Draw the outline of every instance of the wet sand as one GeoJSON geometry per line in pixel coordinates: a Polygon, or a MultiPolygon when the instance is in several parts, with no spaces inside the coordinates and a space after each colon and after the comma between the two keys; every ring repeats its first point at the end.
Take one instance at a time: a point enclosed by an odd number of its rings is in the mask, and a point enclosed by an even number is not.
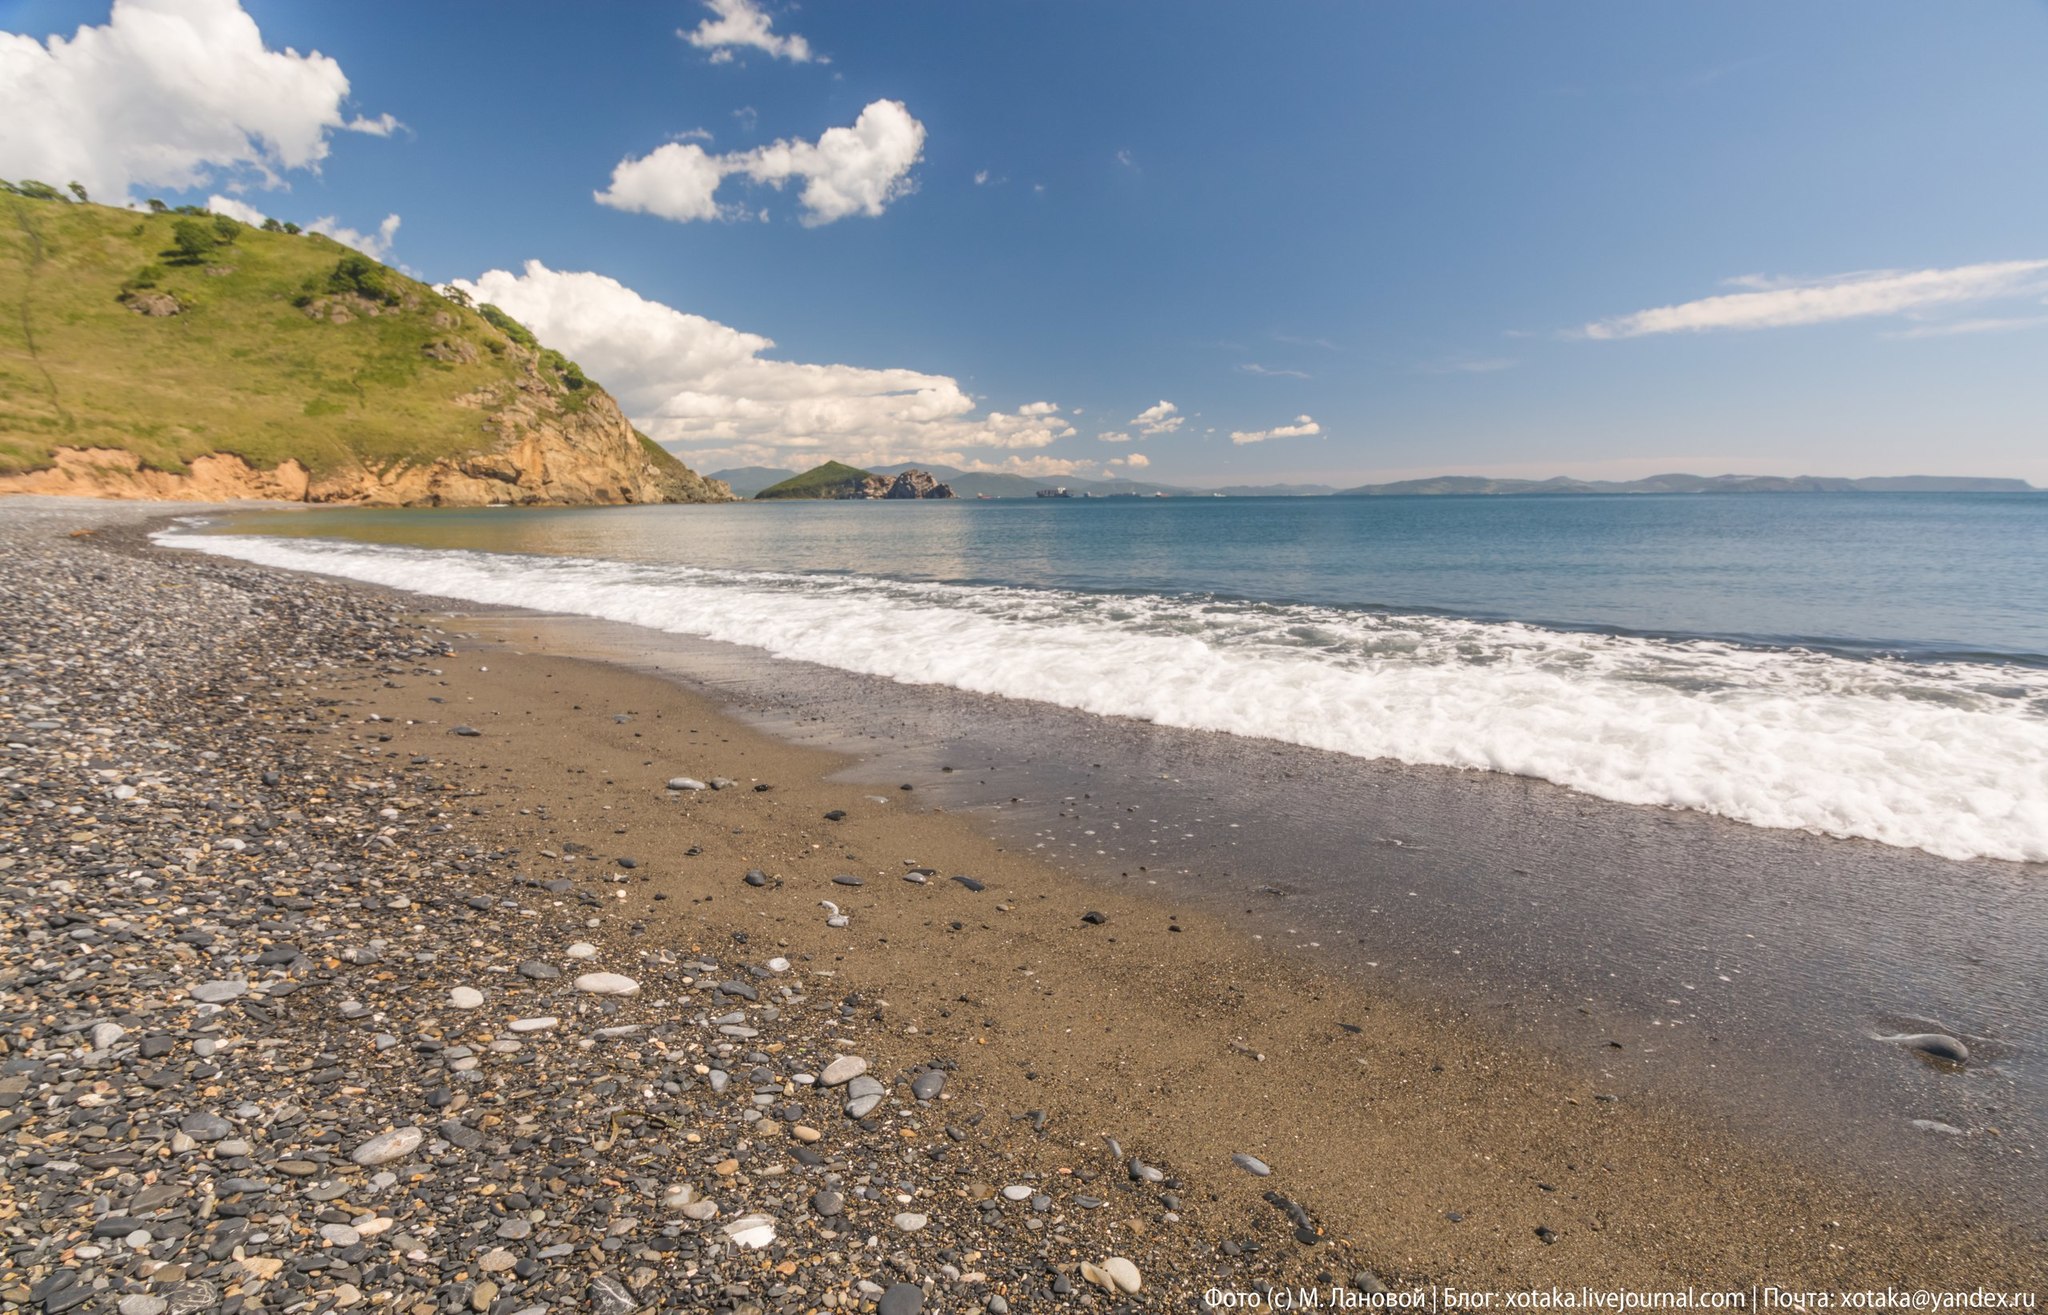
{"type": "Polygon", "coordinates": [[[398,682],[358,697],[388,722],[389,752],[432,754],[455,765],[474,794],[467,828],[545,871],[570,842],[639,863],[613,893],[648,936],[684,948],[729,925],[832,966],[853,995],[885,1016],[906,1060],[943,1045],[1010,1115],[1048,1111],[1047,1165],[1105,1134],[1189,1166],[1190,1193],[1250,1222],[1275,1218],[1262,1190],[1285,1191],[1392,1281],[1527,1285],[2033,1286],[2048,1272],[2048,1249],[2037,1220],[1999,1220],[1940,1195],[1870,1184],[1760,1136],[1745,1136],[1647,1084],[1627,1084],[1450,994],[1432,1002],[1263,939],[1212,903],[1132,880],[1115,889],[1021,851],[983,818],[935,810],[951,772],[901,780],[913,790],[876,788],[873,763],[765,734],[675,679],[573,655],[604,646],[586,626],[511,616],[445,621],[475,636],[435,682],[398,682]],[[663,784],[673,776],[730,777],[747,789],[672,792],[663,784]],[[1230,1167],[1238,1151],[1269,1161],[1275,1176],[1258,1181],[1230,1167]],[[824,925],[827,898],[851,916],[844,930],[824,925]],[[740,881],[750,867],[771,875],[761,890],[740,881]],[[904,880],[912,864],[934,871],[924,885],[904,880]],[[959,873],[986,883],[979,893],[949,879],[959,873]],[[484,734],[451,738],[458,721],[484,734]]]}
{"type": "Polygon", "coordinates": [[[740,648],[582,618],[502,618],[504,625],[554,647],[680,678],[777,738],[847,753],[844,779],[886,786],[917,778],[923,803],[968,816],[1003,843],[1096,884],[1197,907],[1354,982],[1428,1010],[1452,1005],[1516,1040],[1546,1048],[1613,1093],[1670,1096],[1716,1126],[1785,1155],[1847,1169],[1895,1194],[1939,1199],[2025,1224],[2048,1203],[2039,1161],[2048,1117],[2048,875],[2032,865],[1952,861],[1881,845],[1751,827],[1706,815],[1609,803],[1534,780],[1354,758],[1260,740],[1214,735],[780,661],[740,648]],[[1967,1066],[1930,1064],[1879,1037],[1929,1031],[1961,1035],[1973,1051],[1967,1066]]]}

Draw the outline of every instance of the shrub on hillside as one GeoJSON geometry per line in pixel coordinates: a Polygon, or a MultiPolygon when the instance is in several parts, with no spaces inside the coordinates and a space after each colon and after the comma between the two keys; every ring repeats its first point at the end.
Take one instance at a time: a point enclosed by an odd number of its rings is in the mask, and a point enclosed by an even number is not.
{"type": "Polygon", "coordinates": [[[484,319],[514,342],[529,349],[538,349],[539,344],[534,336],[525,326],[493,304],[485,303],[477,307],[478,312],[484,319]]]}
{"type": "Polygon", "coordinates": [[[41,200],[65,200],[64,195],[51,185],[34,179],[23,179],[18,182],[12,183],[0,182],[0,186],[9,193],[30,199],[41,200]]]}
{"type": "Polygon", "coordinates": [[[367,257],[357,253],[351,253],[341,258],[327,279],[327,291],[336,294],[351,294],[387,304],[397,304],[402,296],[386,270],[367,257]]]}

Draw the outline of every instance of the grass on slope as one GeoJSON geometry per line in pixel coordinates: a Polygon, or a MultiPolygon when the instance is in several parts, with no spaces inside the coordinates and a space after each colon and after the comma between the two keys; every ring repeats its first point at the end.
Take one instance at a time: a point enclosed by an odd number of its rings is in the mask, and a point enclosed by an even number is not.
{"type": "MultiPolygon", "coordinates": [[[[481,315],[326,238],[244,227],[208,252],[179,254],[179,223],[222,231],[211,216],[156,214],[0,193],[0,474],[45,468],[57,446],[123,448],[151,467],[180,473],[189,459],[214,451],[233,453],[264,469],[294,457],[315,473],[469,454],[491,446],[486,409],[454,405],[455,398],[495,384],[506,401],[532,352],[481,315]],[[168,294],[185,308],[178,314],[152,318],[130,308],[134,299],[168,294]]],[[[544,371],[570,410],[582,405],[592,387],[570,361],[537,346],[544,371]]]]}
{"type": "Polygon", "coordinates": [[[762,490],[754,496],[760,500],[809,498],[834,498],[868,478],[870,472],[835,461],[828,462],[762,490]]]}

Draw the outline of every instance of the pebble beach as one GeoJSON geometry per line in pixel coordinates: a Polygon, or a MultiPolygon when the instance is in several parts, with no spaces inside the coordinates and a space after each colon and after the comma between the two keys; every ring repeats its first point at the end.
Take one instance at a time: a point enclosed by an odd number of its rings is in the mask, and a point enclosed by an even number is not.
{"type": "Polygon", "coordinates": [[[51,1312],[636,1312],[1189,1310],[1227,1294],[1306,1286],[1364,1297],[1434,1285],[1855,1283],[2028,1288],[2048,1273],[2040,1229],[1865,1190],[1630,1097],[1460,1019],[1379,1000],[1237,939],[1228,926],[1053,873],[917,802],[914,781],[878,796],[819,753],[775,744],[662,679],[547,652],[511,623],[471,624],[394,594],[150,547],[142,511],[15,499],[0,505],[0,1182],[0,1308],[51,1312]]]}

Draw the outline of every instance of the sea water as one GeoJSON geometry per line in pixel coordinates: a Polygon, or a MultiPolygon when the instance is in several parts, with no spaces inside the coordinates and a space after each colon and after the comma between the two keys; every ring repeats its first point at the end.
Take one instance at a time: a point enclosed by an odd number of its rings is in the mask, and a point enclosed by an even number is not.
{"type": "Polygon", "coordinates": [[[1374,758],[1541,778],[1589,795],[1970,858],[2048,862],[2048,495],[1817,494],[1355,499],[1148,499],[730,505],[579,510],[329,511],[197,518],[159,537],[178,546],[457,599],[586,615],[726,642],[844,670],[1374,758]]]}

